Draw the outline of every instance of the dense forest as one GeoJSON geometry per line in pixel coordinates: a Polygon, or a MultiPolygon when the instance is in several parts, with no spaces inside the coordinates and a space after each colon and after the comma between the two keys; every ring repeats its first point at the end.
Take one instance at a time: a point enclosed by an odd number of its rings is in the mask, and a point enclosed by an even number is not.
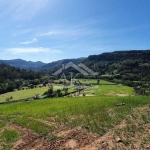
{"type": "Polygon", "coordinates": [[[36,72],[29,70],[22,69],[14,67],[4,64],[0,64],[0,94],[12,91],[15,89],[18,89],[23,86],[28,86],[30,84],[35,84],[40,83],[41,75],[39,72],[36,72]]]}

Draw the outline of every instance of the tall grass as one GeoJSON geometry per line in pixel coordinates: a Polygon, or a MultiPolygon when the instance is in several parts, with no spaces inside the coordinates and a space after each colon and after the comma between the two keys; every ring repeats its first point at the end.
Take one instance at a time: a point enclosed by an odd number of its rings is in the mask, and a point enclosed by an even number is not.
{"type": "Polygon", "coordinates": [[[0,148],[4,149],[2,150],[7,150],[11,148],[16,141],[17,141],[19,137],[19,133],[15,130],[5,129],[0,135],[0,148]]]}

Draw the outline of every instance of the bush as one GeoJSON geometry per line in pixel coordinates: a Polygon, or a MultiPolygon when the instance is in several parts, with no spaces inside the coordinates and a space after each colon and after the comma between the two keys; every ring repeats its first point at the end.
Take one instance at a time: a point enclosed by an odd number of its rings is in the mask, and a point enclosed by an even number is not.
{"type": "Polygon", "coordinates": [[[7,99],[6,97],[6,102],[9,102],[10,100],[9,96],[7,99]]]}

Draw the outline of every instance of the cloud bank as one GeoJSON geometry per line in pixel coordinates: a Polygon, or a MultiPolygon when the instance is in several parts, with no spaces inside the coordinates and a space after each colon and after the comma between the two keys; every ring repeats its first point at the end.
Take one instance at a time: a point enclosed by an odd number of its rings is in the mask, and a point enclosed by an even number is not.
{"type": "Polygon", "coordinates": [[[62,51],[54,49],[39,47],[37,48],[12,48],[6,49],[6,52],[14,54],[23,54],[38,53],[48,53],[55,54],[62,53],[62,51]]]}

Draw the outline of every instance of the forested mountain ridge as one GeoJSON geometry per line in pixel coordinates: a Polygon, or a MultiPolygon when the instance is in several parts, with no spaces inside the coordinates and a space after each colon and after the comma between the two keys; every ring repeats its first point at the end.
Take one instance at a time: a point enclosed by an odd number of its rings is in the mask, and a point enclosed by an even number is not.
{"type": "Polygon", "coordinates": [[[20,59],[6,60],[0,60],[0,64],[7,64],[11,66],[18,67],[22,69],[26,69],[30,70],[41,71],[39,70],[43,71],[56,70],[63,64],[66,64],[70,62],[77,63],[78,63],[84,60],[86,58],[78,58],[76,59],[64,59],[56,61],[55,61],[48,63],[44,63],[40,61],[35,62],[31,61],[28,61],[20,59]]]}
{"type": "Polygon", "coordinates": [[[147,70],[149,73],[150,65],[150,50],[136,50],[134,51],[117,51],[108,53],[104,53],[99,55],[92,55],[85,59],[82,63],[83,63],[92,69],[99,72],[101,75],[106,74],[113,74],[128,73],[132,72],[134,73],[138,73],[142,72],[142,73],[146,74],[147,70]]]}
{"type": "Polygon", "coordinates": [[[93,60],[94,59],[96,61],[124,61],[126,59],[138,59],[142,60],[146,59],[146,60],[150,58],[149,55],[150,57],[150,50],[132,50],[130,51],[117,51],[104,53],[97,55],[91,55],[85,59],[85,61],[89,60],[93,60]]]}
{"type": "Polygon", "coordinates": [[[41,70],[44,71],[50,71],[50,73],[53,73],[58,69],[64,64],[64,65],[70,62],[76,63],[77,64],[83,61],[85,58],[78,58],[76,59],[66,59],[55,61],[54,61],[43,66],[42,66],[41,70]]]}

